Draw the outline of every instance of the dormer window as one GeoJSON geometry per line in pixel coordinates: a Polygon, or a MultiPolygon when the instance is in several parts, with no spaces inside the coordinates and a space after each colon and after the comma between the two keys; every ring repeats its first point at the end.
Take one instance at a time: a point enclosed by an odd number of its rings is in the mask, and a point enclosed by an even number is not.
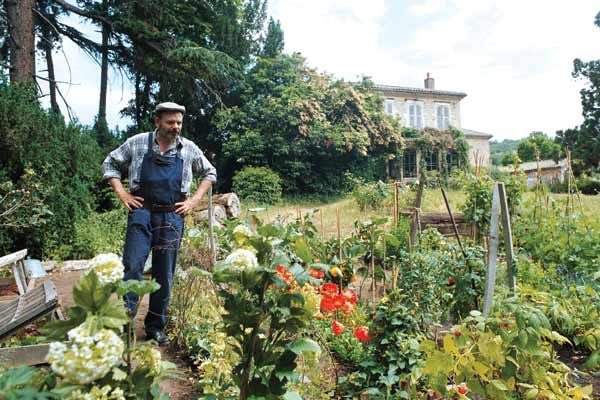
{"type": "Polygon", "coordinates": [[[408,116],[407,120],[409,125],[409,127],[417,129],[422,129],[424,125],[423,120],[423,102],[419,101],[407,101],[407,106],[408,116]]]}
{"type": "Polygon", "coordinates": [[[436,104],[436,112],[437,128],[441,130],[448,130],[450,123],[450,108],[448,104],[436,104]]]}
{"type": "Polygon", "coordinates": [[[384,109],[387,114],[391,115],[395,115],[396,113],[396,111],[394,99],[389,99],[389,98],[384,100],[384,109]]]}

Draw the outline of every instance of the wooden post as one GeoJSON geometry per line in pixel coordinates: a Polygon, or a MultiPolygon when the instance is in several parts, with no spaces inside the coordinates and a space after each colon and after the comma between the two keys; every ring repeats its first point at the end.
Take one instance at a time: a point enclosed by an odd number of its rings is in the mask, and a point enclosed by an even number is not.
{"type": "Polygon", "coordinates": [[[449,204],[446,193],[444,189],[445,188],[441,188],[441,192],[442,192],[445,204],[450,217],[454,232],[460,248],[462,253],[466,259],[467,255],[462,244],[456,223],[449,204]]]}
{"type": "Polygon", "coordinates": [[[513,247],[511,226],[510,217],[510,213],[507,201],[504,184],[500,182],[498,186],[501,211],[503,229],[505,238],[504,241],[506,250],[507,272],[508,285],[512,295],[514,296],[515,292],[515,282],[514,269],[513,265],[514,261],[513,247]]]}
{"type": "Polygon", "coordinates": [[[208,189],[207,197],[208,205],[207,209],[209,230],[209,240],[210,262],[210,270],[212,270],[216,262],[216,250],[214,234],[213,219],[212,191],[212,184],[208,189]]]}
{"type": "Polygon", "coordinates": [[[326,240],[325,239],[325,236],[323,220],[323,209],[321,208],[319,209],[320,213],[320,225],[322,241],[326,240]]]}
{"type": "Polygon", "coordinates": [[[499,187],[500,183],[496,182],[493,190],[492,205],[489,240],[489,252],[485,291],[483,309],[483,315],[488,316],[493,303],[493,297],[495,286],[497,256],[499,241],[499,218],[500,208],[499,187]]]}
{"type": "Polygon", "coordinates": [[[417,196],[415,202],[415,210],[413,216],[413,220],[411,225],[410,234],[410,240],[409,242],[411,246],[415,246],[418,232],[420,234],[421,229],[420,224],[420,212],[423,196],[425,180],[425,176],[420,176],[419,184],[417,192],[417,196]]]}
{"type": "Polygon", "coordinates": [[[393,218],[394,227],[396,227],[398,223],[398,195],[397,184],[395,181],[393,184],[394,195],[394,199],[393,212],[394,213],[393,218]]]}
{"type": "Polygon", "coordinates": [[[341,236],[340,217],[340,210],[338,207],[336,210],[336,215],[337,233],[337,237],[339,252],[339,261],[342,262],[342,253],[341,236]]]}

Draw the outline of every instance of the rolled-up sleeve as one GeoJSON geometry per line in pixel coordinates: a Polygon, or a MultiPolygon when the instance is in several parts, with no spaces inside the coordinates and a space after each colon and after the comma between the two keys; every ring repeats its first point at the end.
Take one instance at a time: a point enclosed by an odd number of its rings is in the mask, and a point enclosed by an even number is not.
{"type": "Polygon", "coordinates": [[[194,155],[192,163],[192,170],[193,174],[203,180],[207,180],[213,183],[217,182],[217,173],[216,169],[209,161],[201,150],[196,146],[194,146],[194,155]]]}
{"type": "Polygon", "coordinates": [[[103,182],[111,178],[117,178],[122,179],[122,171],[126,170],[131,161],[131,150],[130,141],[128,140],[119,147],[111,152],[105,159],[102,164],[103,182]]]}

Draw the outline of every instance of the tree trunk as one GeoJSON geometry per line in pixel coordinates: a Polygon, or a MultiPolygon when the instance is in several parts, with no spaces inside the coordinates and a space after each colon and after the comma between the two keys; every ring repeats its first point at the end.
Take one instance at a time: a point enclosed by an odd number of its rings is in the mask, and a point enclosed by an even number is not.
{"type": "Polygon", "coordinates": [[[11,82],[30,82],[34,80],[35,70],[35,49],[33,7],[36,0],[4,0],[4,3],[7,15],[10,45],[10,78],[11,82]]]}
{"type": "MultiPolygon", "coordinates": [[[[101,124],[106,125],[106,114],[107,92],[108,68],[108,55],[109,33],[109,26],[106,24],[102,24],[101,70],[100,83],[100,93],[98,115],[98,123],[101,124]]],[[[103,6],[106,11],[106,0],[103,1],[103,6]]]]}
{"type": "Polygon", "coordinates": [[[43,44],[42,45],[44,51],[47,67],[48,80],[51,110],[59,115],[61,113],[60,108],[57,101],[57,91],[54,68],[52,50],[53,52],[53,44],[51,36],[46,25],[42,25],[43,44]]]}

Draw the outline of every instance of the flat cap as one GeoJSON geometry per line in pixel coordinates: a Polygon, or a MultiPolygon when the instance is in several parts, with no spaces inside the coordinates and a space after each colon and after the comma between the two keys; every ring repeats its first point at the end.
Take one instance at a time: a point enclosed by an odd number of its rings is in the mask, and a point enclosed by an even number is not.
{"type": "Polygon", "coordinates": [[[158,114],[164,112],[180,112],[183,114],[187,113],[186,112],[186,107],[173,102],[162,102],[164,103],[159,103],[155,108],[155,113],[158,114]]]}

